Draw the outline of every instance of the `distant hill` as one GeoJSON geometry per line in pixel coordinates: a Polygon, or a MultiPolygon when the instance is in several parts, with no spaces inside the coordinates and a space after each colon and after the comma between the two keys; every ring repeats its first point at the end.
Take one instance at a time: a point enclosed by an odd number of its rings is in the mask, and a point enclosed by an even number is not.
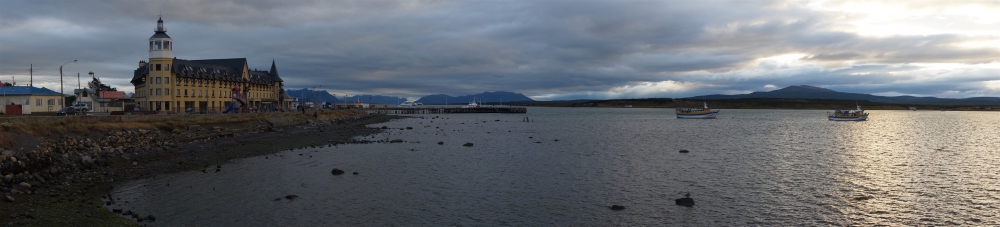
{"type": "Polygon", "coordinates": [[[286,92],[292,99],[298,98],[303,100],[303,102],[312,102],[316,103],[327,102],[344,102],[338,99],[328,92],[324,90],[311,90],[307,89],[295,90],[287,89],[286,92]]]}
{"type": "Polygon", "coordinates": [[[977,97],[962,99],[927,97],[901,96],[890,97],[865,94],[840,92],[824,88],[805,85],[798,85],[767,92],[754,92],[749,94],[731,95],[708,95],[691,97],[686,99],[705,100],[744,99],[777,98],[780,99],[823,99],[846,100],[860,100],[883,103],[905,104],[928,105],[1000,105],[1000,97],[977,97]]]}
{"type": "Polygon", "coordinates": [[[352,102],[360,100],[365,103],[374,104],[384,104],[397,105],[403,102],[407,101],[407,99],[394,96],[370,95],[359,95],[355,96],[348,96],[348,102],[352,102]]]}
{"type": "Polygon", "coordinates": [[[492,103],[505,102],[534,101],[534,100],[520,93],[507,92],[503,91],[498,91],[496,92],[486,92],[478,94],[469,95],[454,97],[448,95],[440,94],[424,96],[416,101],[425,104],[431,104],[435,105],[446,104],[466,104],[470,102],[474,99],[481,103],[486,102],[492,103]]]}

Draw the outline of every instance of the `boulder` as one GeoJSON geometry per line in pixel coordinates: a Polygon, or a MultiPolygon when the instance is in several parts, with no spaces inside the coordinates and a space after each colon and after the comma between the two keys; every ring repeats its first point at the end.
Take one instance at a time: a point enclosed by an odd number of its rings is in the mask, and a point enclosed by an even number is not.
{"type": "Polygon", "coordinates": [[[156,217],[152,215],[149,215],[145,218],[148,219],[150,221],[155,221],[156,217]]]}
{"type": "Polygon", "coordinates": [[[5,200],[9,202],[15,202],[16,200],[8,194],[5,194],[5,200]]]}
{"type": "Polygon", "coordinates": [[[624,206],[618,205],[613,205],[608,207],[612,210],[624,210],[625,208],[624,206]]]}
{"type": "Polygon", "coordinates": [[[463,146],[468,147],[472,147],[473,145],[473,143],[466,143],[464,144],[463,145],[463,146]]]}
{"type": "Polygon", "coordinates": [[[81,158],[81,162],[84,166],[89,167],[93,165],[94,163],[94,159],[89,156],[84,156],[81,158]]]}
{"type": "Polygon", "coordinates": [[[340,175],[345,173],[345,171],[335,168],[333,170],[332,168],[331,174],[336,175],[340,175]]]}
{"type": "Polygon", "coordinates": [[[353,172],[353,175],[359,175],[359,173],[357,172],[353,172]]]}
{"type": "Polygon", "coordinates": [[[689,153],[689,151],[687,150],[683,150],[683,149],[678,152],[680,153],[689,153]]]}
{"type": "Polygon", "coordinates": [[[689,198],[685,198],[676,199],[675,201],[676,205],[691,207],[694,205],[694,200],[691,198],[689,198]]]}
{"type": "Polygon", "coordinates": [[[287,198],[285,199],[292,200],[298,197],[297,195],[288,195],[284,197],[287,198]]]}

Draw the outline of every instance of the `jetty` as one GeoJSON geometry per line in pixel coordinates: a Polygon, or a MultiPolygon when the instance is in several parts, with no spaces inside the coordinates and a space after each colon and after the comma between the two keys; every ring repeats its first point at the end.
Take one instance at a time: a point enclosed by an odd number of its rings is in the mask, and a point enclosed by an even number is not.
{"type": "Polygon", "coordinates": [[[449,114],[453,113],[457,114],[462,113],[507,113],[522,114],[527,113],[527,108],[523,107],[489,107],[467,108],[452,108],[424,107],[420,107],[416,108],[376,108],[364,109],[367,113],[390,114],[449,114]]]}

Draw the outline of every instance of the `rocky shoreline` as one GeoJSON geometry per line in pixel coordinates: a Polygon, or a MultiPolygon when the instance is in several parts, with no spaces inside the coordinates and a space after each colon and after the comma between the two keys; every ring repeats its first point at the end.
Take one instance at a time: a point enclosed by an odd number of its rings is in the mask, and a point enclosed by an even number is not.
{"type": "Polygon", "coordinates": [[[155,214],[139,214],[110,208],[117,202],[108,194],[117,182],[154,177],[159,174],[205,169],[218,166],[228,160],[267,154],[289,149],[347,143],[366,143],[372,141],[354,141],[352,137],[378,133],[383,129],[366,127],[366,125],[384,122],[400,117],[356,112],[346,116],[331,118],[320,117],[308,120],[292,117],[273,117],[245,122],[204,125],[190,125],[158,130],[145,130],[141,129],[100,132],[92,132],[88,135],[64,135],[54,139],[22,138],[22,140],[35,140],[34,149],[4,150],[0,156],[0,187],[6,200],[0,208],[0,226],[134,226],[145,221],[155,221],[155,214]]]}

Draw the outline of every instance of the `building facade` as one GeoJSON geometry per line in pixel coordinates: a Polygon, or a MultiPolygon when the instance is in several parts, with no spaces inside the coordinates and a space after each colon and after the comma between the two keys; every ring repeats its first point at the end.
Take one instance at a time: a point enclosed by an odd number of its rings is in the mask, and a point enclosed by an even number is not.
{"type": "Polygon", "coordinates": [[[38,88],[30,86],[6,86],[0,88],[0,92],[3,96],[2,100],[5,105],[21,105],[21,113],[7,113],[7,108],[0,108],[0,112],[7,115],[18,114],[30,114],[40,112],[56,112],[61,108],[61,104],[63,97],[60,93],[46,88],[38,88]]]}
{"type": "Polygon", "coordinates": [[[221,112],[232,105],[244,111],[271,111],[279,108],[288,109],[291,101],[284,98],[283,81],[279,76],[274,60],[269,71],[250,70],[245,58],[194,60],[178,59],[172,56],[173,41],[166,33],[161,17],[157,22],[157,26],[154,35],[149,38],[149,61],[140,61],[131,82],[135,87],[134,99],[139,109],[166,112],[197,112],[206,113],[221,112]],[[241,97],[239,100],[233,97],[241,97]]]}

